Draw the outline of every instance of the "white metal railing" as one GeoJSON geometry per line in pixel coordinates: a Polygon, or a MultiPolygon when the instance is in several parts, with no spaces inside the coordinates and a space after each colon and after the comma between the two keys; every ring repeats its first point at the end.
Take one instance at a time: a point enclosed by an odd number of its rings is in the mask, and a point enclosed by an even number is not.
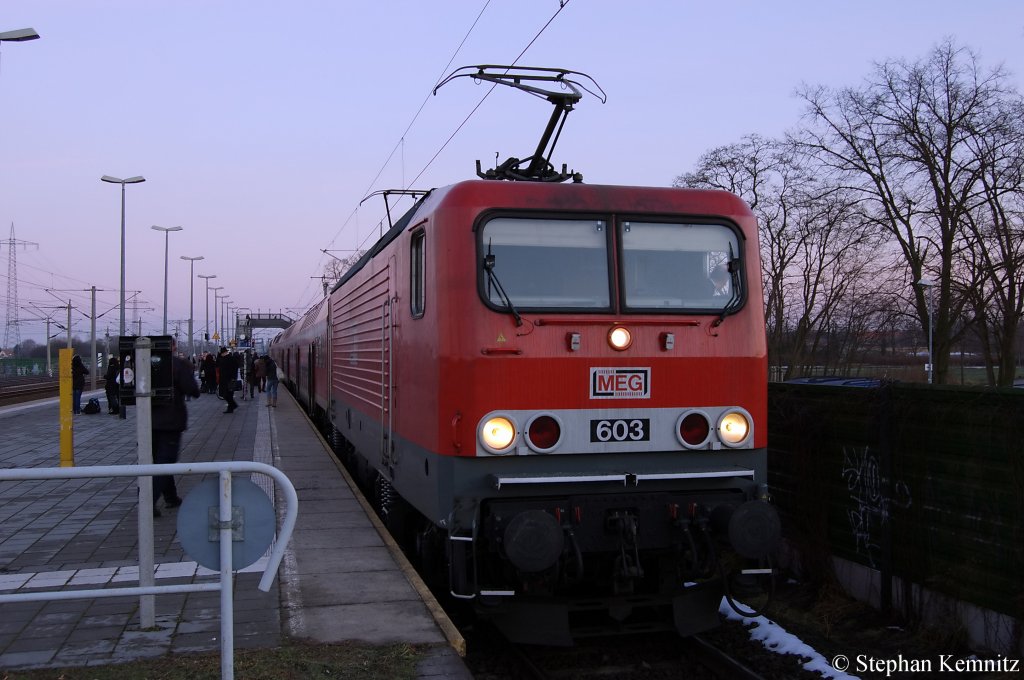
{"type": "MultiPolygon", "coordinates": [[[[78,468],[34,468],[0,469],[0,482],[10,481],[124,477],[150,477],[156,475],[189,475],[218,473],[220,481],[218,528],[220,555],[220,582],[126,587],[62,591],[37,591],[29,593],[0,594],[0,603],[75,599],[213,591],[219,590],[221,595],[221,676],[223,680],[234,680],[233,639],[232,490],[231,477],[233,473],[260,473],[272,477],[285,497],[286,513],[258,588],[264,592],[269,591],[296,523],[298,504],[295,488],[283,472],[267,464],[247,461],[101,466],[78,468]]],[[[140,583],[143,577],[140,555],[140,583]]]]}

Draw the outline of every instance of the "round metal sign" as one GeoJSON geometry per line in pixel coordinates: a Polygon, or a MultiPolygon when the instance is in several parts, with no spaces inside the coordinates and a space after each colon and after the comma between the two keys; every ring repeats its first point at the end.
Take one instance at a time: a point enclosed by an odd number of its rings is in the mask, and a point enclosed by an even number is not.
{"type": "MultiPolygon", "coordinates": [[[[273,504],[264,491],[248,479],[232,477],[232,570],[242,569],[256,562],[267,550],[274,538],[276,530],[276,520],[273,504]]],[[[219,478],[204,480],[186,495],[178,513],[177,524],[178,536],[184,551],[199,564],[212,570],[220,570],[220,544],[219,519],[220,487],[219,478]]]]}

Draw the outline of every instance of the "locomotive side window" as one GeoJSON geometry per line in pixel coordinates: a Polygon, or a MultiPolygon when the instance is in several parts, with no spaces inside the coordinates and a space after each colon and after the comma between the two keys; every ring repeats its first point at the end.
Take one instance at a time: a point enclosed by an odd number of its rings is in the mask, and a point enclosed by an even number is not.
{"type": "Polygon", "coordinates": [[[410,255],[411,269],[410,273],[411,281],[410,289],[411,309],[412,317],[417,318],[422,317],[425,311],[425,231],[421,230],[412,235],[411,242],[411,251],[410,255]]]}
{"type": "Polygon", "coordinates": [[[482,228],[481,257],[493,263],[488,273],[481,268],[482,294],[493,307],[504,309],[509,306],[502,296],[502,288],[513,308],[522,309],[609,310],[611,304],[608,249],[608,230],[606,221],[592,219],[566,220],[538,218],[512,218],[500,217],[489,220],[482,228]]]}
{"type": "Polygon", "coordinates": [[[729,263],[741,252],[736,234],[730,227],[718,224],[692,224],[625,221],[620,224],[622,287],[625,307],[629,309],[658,310],[701,310],[720,311],[737,303],[741,291],[734,288],[740,279],[729,274],[729,263]]]}

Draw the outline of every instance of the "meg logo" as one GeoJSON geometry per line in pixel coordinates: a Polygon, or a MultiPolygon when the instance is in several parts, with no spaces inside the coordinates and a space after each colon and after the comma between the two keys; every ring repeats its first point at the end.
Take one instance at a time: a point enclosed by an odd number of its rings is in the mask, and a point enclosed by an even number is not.
{"type": "Polygon", "coordinates": [[[631,368],[590,368],[590,399],[650,399],[650,368],[631,368]]]}

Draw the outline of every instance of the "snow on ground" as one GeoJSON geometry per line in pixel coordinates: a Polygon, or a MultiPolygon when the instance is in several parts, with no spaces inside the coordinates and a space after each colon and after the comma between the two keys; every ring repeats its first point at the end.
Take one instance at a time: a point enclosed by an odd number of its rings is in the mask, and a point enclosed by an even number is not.
{"type": "MultiPolygon", "coordinates": [[[[833,665],[814,649],[772,621],[763,616],[745,617],[735,612],[723,596],[718,611],[729,620],[738,621],[748,628],[751,639],[759,641],[769,650],[782,654],[792,654],[809,660],[802,666],[809,671],[819,673],[826,678],[841,680],[859,678],[836,669],[833,665]]],[[[849,660],[844,657],[835,657],[840,666],[844,660],[848,664],[849,660]]],[[[744,609],[749,608],[737,601],[738,606],[744,609]]]]}

